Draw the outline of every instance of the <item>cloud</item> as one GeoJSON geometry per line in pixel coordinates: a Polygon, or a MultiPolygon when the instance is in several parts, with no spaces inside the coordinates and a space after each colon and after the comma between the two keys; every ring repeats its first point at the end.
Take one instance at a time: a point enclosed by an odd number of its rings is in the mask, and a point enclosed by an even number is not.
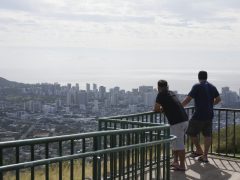
{"type": "MultiPolygon", "coordinates": [[[[102,47],[107,48],[111,47],[124,48],[128,47],[139,48],[159,48],[169,46],[179,47],[186,46],[202,46],[207,42],[211,46],[229,43],[235,47],[239,39],[238,35],[239,29],[240,13],[238,12],[240,5],[238,1],[232,0],[227,1],[221,0],[203,0],[199,1],[193,0],[163,0],[159,1],[155,0],[123,0],[119,1],[105,0],[100,1],[96,0],[78,1],[74,0],[43,0],[39,1],[33,0],[1,0],[0,11],[0,38],[3,42],[7,42],[9,46],[13,45],[42,46],[54,46],[58,45],[67,46],[102,47]]],[[[1,43],[3,46],[7,44],[1,43]]]]}
{"type": "Polygon", "coordinates": [[[40,2],[29,0],[20,0],[22,1],[14,0],[1,0],[0,10],[1,9],[16,11],[34,11],[38,9],[40,4],[38,3],[40,2]]]}
{"type": "MultiPolygon", "coordinates": [[[[238,10],[240,9],[240,0],[203,0],[199,1],[191,0],[169,0],[161,0],[163,1],[151,0],[147,1],[141,0],[132,0],[112,1],[106,0],[98,1],[94,0],[84,1],[60,0],[43,0],[39,1],[29,0],[1,0],[0,9],[15,11],[24,11],[29,13],[30,15],[45,18],[55,18],[59,20],[79,21],[100,22],[98,23],[107,22],[132,22],[147,23],[152,22],[159,16],[172,19],[173,18],[177,18],[182,22],[176,23],[176,26],[183,25],[189,25],[188,21],[192,21],[200,23],[219,22],[225,22],[230,23],[238,21],[238,17],[224,16],[218,15],[224,12],[238,10]]],[[[175,23],[169,23],[173,25],[175,23]]]]}
{"type": "Polygon", "coordinates": [[[51,18],[55,18],[59,20],[77,21],[92,22],[96,22],[100,23],[105,22],[112,22],[110,23],[117,22],[126,22],[126,23],[130,22],[146,23],[150,23],[154,22],[155,18],[154,17],[146,16],[136,16],[118,15],[99,14],[75,14],[59,13],[55,13],[57,14],[52,14],[51,18]]]}
{"type": "Polygon", "coordinates": [[[181,4],[178,0],[164,0],[162,4],[163,9],[187,21],[196,21],[201,23],[216,22],[236,22],[238,18],[228,17],[230,16],[223,17],[219,15],[223,12],[226,12],[240,9],[240,1],[234,0],[227,0],[229,1],[221,0],[210,0],[212,1],[206,0],[197,1],[191,0],[181,0],[181,4]]]}

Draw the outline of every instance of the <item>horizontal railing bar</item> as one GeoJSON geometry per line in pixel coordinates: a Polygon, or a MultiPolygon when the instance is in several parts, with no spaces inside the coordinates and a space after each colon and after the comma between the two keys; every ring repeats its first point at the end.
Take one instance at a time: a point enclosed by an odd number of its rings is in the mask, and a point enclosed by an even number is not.
{"type": "MultiPolygon", "coordinates": [[[[134,117],[145,115],[156,114],[160,113],[158,112],[151,111],[142,113],[135,114],[123,115],[108,117],[103,117],[100,119],[117,119],[121,118],[134,117]]],[[[240,112],[240,109],[228,108],[214,108],[214,110],[229,111],[231,111],[240,112]]],[[[194,106],[188,106],[184,108],[186,109],[186,110],[194,108],[194,106]]]]}
{"type": "MultiPolygon", "coordinates": [[[[240,112],[240,109],[232,108],[216,108],[216,106],[213,110],[219,111],[217,110],[224,111],[231,111],[240,112]]],[[[185,109],[191,109],[195,107],[193,106],[187,106],[189,107],[185,107],[185,109]]]]}
{"type": "Polygon", "coordinates": [[[89,157],[111,153],[130,150],[143,147],[147,147],[161,144],[165,143],[169,143],[175,139],[177,137],[175,136],[170,135],[170,138],[161,140],[143,143],[118,147],[106,149],[90,152],[65,156],[58,157],[40,160],[27,162],[23,163],[14,164],[3,166],[0,167],[0,172],[9,171],[13,170],[22,169],[38,166],[54,163],[56,163],[64,161],[68,161],[76,159],[84,158],[89,157]]]}
{"type": "MultiPolygon", "coordinates": [[[[134,114],[124,115],[115,116],[107,117],[103,117],[100,119],[108,119],[111,118],[109,119],[120,118],[135,117],[144,115],[157,114],[160,112],[149,111],[147,112],[134,114]]],[[[185,107],[185,109],[191,109],[195,107],[193,106],[187,106],[189,107],[185,107]]]]}
{"type": "Polygon", "coordinates": [[[166,124],[160,123],[154,123],[146,122],[134,121],[122,120],[114,119],[110,118],[112,119],[98,119],[98,121],[109,122],[120,123],[127,124],[140,125],[144,125],[157,126],[164,125],[166,124]]]}
{"type": "Polygon", "coordinates": [[[157,114],[160,112],[149,111],[149,112],[140,113],[136,114],[122,115],[117,116],[105,117],[100,118],[103,119],[107,119],[112,118],[110,119],[120,118],[135,117],[144,115],[157,114]]]}
{"type": "Polygon", "coordinates": [[[125,134],[139,132],[146,131],[150,131],[161,130],[166,129],[170,127],[168,124],[160,124],[161,126],[148,127],[129,129],[114,130],[106,131],[101,131],[85,133],[69,135],[59,136],[50,137],[42,138],[31,139],[12,141],[0,142],[0,148],[12,147],[29,145],[36,144],[42,144],[52,142],[65,141],[75,139],[90,138],[100,136],[108,135],[125,134]]]}
{"type": "Polygon", "coordinates": [[[239,112],[240,112],[240,109],[226,108],[214,108],[214,110],[226,111],[239,112]]]}

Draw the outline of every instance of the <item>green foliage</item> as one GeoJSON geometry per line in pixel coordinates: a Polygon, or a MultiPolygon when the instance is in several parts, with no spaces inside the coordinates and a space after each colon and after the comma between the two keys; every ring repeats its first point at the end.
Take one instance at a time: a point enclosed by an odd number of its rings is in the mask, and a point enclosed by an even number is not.
{"type": "Polygon", "coordinates": [[[234,126],[232,125],[227,128],[222,128],[220,131],[220,136],[218,136],[218,132],[214,132],[213,135],[213,151],[217,152],[218,153],[223,153],[234,154],[232,153],[240,154],[240,125],[236,125],[235,128],[235,137],[234,134],[234,126]]]}
{"type": "MultiPolygon", "coordinates": [[[[51,164],[49,167],[49,179],[52,180],[58,180],[59,178],[59,172],[58,163],[54,164],[51,164]]],[[[74,179],[79,180],[83,179],[82,178],[81,169],[82,167],[81,160],[74,160],[74,179]]],[[[62,179],[65,180],[69,180],[70,178],[70,166],[69,162],[63,162],[62,173],[62,179]]],[[[41,167],[35,167],[35,179],[38,180],[45,180],[45,167],[43,166],[39,166],[41,167]]],[[[25,169],[20,171],[20,179],[23,180],[27,180],[31,179],[31,170],[29,169],[25,169]]],[[[85,163],[85,172],[86,178],[89,177],[91,177],[92,173],[92,164],[87,163],[86,165],[85,163]]],[[[15,180],[15,173],[13,172],[8,172],[4,174],[4,180],[15,180]]]]}

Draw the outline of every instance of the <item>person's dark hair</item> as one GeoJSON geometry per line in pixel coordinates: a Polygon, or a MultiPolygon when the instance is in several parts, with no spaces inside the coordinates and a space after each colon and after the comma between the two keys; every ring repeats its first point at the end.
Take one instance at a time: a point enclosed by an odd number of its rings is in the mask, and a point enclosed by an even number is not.
{"type": "Polygon", "coordinates": [[[168,84],[166,80],[159,80],[158,82],[158,86],[162,88],[166,88],[167,89],[168,88],[168,84]]]}
{"type": "Polygon", "coordinates": [[[198,79],[201,80],[207,80],[207,76],[208,76],[206,71],[200,71],[198,74],[198,79]]]}

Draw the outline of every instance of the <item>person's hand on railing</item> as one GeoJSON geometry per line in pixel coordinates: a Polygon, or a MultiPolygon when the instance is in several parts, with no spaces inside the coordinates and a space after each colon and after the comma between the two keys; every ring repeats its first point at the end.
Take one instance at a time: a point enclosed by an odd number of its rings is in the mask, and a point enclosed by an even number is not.
{"type": "Polygon", "coordinates": [[[159,113],[163,112],[163,108],[160,104],[156,103],[155,102],[154,110],[152,111],[157,112],[161,112],[159,113]]]}

